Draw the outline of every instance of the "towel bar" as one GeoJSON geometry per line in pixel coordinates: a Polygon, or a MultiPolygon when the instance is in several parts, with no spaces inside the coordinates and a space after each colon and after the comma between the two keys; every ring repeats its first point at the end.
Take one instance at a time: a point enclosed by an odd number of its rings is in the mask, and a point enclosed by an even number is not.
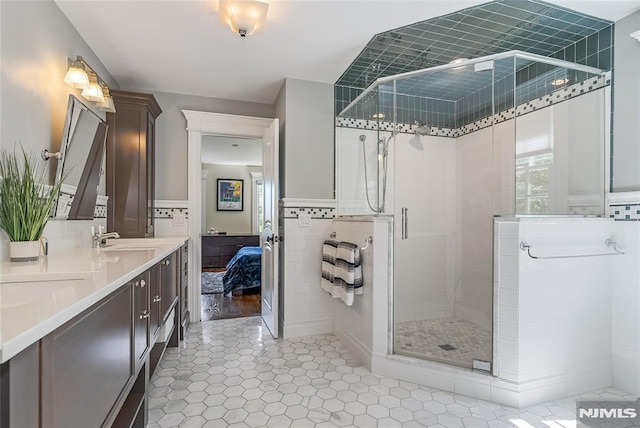
{"type": "MultiPolygon", "coordinates": [[[[365,238],[365,245],[364,247],[360,247],[361,250],[365,250],[369,248],[370,244],[372,244],[373,240],[372,236],[368,236],[370,237],[365,238]]],[[[337,233],[335,232],[331,232],[329,236],[330,236],[331,239],[335,239],[337,237],[337,233]]]]}
{"type": "Polygon", "coordinates": [[[626,253],[617,248],[617,244],[612,238],[607,238],[605,241],[605,245],[607,248],[612,247],[615,252],[603,253],[588,254],[566,255],[544,256],[536,256],[531,253],[531,245],[525,241],[521,241],[520,246],[521,251],[527,251],[529,257],[535,259],[551,259],[574,258],[588,257],[607,256],[623,255],[626,253]]]}

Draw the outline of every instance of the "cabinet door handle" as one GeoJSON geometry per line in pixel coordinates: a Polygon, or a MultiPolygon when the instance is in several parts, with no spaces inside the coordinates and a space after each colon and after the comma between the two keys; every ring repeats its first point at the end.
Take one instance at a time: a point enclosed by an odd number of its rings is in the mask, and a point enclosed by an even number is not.
{"type": "Polygon", "coordinates": [[[134,283],[134,287],[136,287],[136,288],[140,286],[140,282],[139,281],[135,281],[134,283]]]}
{"type": "Polygon", "coordinates": [[[150,312],[146,309],[142,311],[142,312],[139,316],[140,320],[142,320],[150,317],[150,312]]]}
{"type": "Polygon", "coordinates": [[[168,266],[170,264],[170,260],[164,260],[162,263],[163,265],[168,266]]]}
{"type": "Polygon", "coordinates": [[[145,280],[141,280],[140,283],[141,288],[144,288],[146,284],[146,281],[145,280]]]}
{"type": "Polygon", "coordinates": [[[162,296],[156,295],[153,299],[154,304],[156,302],[160,302],[162,300],[162,296]]]}

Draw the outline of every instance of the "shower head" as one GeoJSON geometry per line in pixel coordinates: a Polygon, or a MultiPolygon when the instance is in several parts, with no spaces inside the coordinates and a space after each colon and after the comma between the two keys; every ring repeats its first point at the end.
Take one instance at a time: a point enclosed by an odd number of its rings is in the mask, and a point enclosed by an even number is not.
{"type": "Polygon", "coordinates": [[[416,129],[414,131],[416,135],[423,136],[430,135],[431,131],[430,127],[423,122],[421,121],[416,119],[415,121],[414,119],[414,125],[416,125],[416,129]]]}

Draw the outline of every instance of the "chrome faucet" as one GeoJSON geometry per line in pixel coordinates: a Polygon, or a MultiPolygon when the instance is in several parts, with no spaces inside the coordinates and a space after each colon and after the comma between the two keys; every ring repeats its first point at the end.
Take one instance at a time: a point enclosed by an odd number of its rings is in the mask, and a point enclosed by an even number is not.
{"type": "Polygon", "coordinates": [[[120,238],[120,235],[116,232],[111,232],[103,233],[103,226],[100,225],[96,234],[94,226],[91,227],[92,241],[92,248],[99,248],[103,247],[106,243],[106,239],[111,238],[120,238]]]}

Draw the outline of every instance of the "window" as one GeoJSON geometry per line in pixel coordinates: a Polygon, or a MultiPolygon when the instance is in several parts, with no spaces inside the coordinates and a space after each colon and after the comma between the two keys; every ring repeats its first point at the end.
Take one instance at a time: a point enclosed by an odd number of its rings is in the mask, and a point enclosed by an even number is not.
{"type": "Polygon", "coordinates": [[[551,152],[531,155],[516,158],[516,214],[548,214],[549,206],[549,175],[553,157],[551,152]]]}

